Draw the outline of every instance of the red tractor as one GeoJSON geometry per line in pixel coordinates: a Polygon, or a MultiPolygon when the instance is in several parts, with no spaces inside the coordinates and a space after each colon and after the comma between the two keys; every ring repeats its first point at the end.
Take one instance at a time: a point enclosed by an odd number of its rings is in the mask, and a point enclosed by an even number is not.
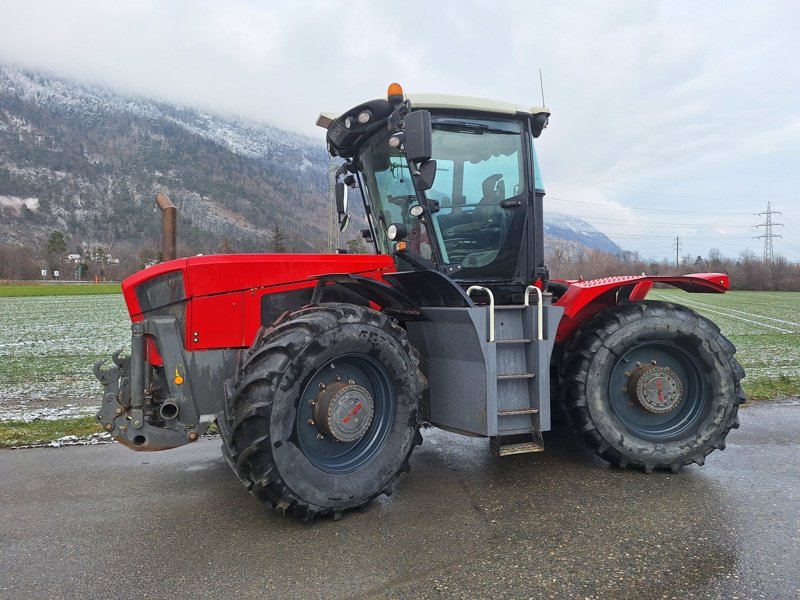
{"type": "Polygon", "coordinates": [[[347,225],[347,190],[359,191],[369,223],[364,235],[377,254],[199,256],[168,261],[128,277],[121,286],[132,320],[131,354],[108,369],[94,368],[106,390],[97,419],[116,439],[135,450],[161,450],[194,442],[215,420],[220,430],[224,456],[245,487],[261,502],[308,519],[361,506],[389,490],[422,440],[419,426],[426,424],[470,436],[487,437],[499,455],[543,450],[542,433],[551,429],[551,397],[556,399],[576,430],[596,453],[613,464],[650,471],[701,463],[736,426],[743,371],[733,356],[736,350],[713,323],[682,306],[644,299],[655,282],[692,292],[723,293],[729,286],[726,274],[699,274],[677,277],[626,276],[590,281],[550,281],[544,259],[543,188],[533,144],[550,117],[548,109],[454,96],[408,95],[393,83],[386,98],[365,102],[339,116],[320,115],[330,154],[342,161],[335,177],[340,223],[347,225]]]}

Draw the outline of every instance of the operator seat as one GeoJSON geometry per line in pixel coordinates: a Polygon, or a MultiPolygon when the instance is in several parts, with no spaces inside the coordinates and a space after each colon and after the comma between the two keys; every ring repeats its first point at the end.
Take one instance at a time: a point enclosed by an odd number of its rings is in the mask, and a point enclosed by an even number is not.
{"type": "Polygon", "coordinates": [[[455,236],[479,230],[487,226],[489,222],[496,216],[499,210],[499,204],[504,198],[504,183],[502,180],[503,174],[493,174],[482,181],[482,197],[475,207],[475,209],[469,214],[470,218],[469,222],[457,224],[448,228],[446,232],[448,236],[455,236]]]}
{"type": "Polygon", "coordinates": [[[485,179],[482,183],[482,191],[483,195],[474,212],[473,221],[488,221],[493,217],[497,210],[497,206],[501,201],[505,199],[505,187],[503,179],[502,181],[503,174],[493,174],[485,179]]]}

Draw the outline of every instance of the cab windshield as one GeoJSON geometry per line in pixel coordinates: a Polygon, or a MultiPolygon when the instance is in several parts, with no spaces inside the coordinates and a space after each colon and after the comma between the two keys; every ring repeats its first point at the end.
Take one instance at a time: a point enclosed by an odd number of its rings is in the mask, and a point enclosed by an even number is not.
{"type": "Polygon", "coordinates": [[[409,232],[409,249],[431,260],[430,238],[436,241],[444,264],[456,279],[507,280],[513,278],[524,234],[526,193],[525,187],[522,126],[518,121],[488,120],[458,117],[435,117],[433,121],[433,158],[438,166],[433,188],[427,192],[428,199],[438,201],[439,210],[433,213],[430,230],[408,211],[419,202],[402,152],[388,146],[388,133],[378,134],[363,148],[359,156],[374,217],[379,247],[388,254],[390,242],[386,237],[386,228],[392,223],[404,222],[409,232]]]}

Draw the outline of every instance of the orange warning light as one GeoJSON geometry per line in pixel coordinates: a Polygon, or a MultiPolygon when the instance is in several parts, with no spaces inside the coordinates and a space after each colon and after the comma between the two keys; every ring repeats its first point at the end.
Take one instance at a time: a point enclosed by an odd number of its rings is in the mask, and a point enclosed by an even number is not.
{"type": "Polygon", "coordinates": [[[392,83],[388,86],[387,95],[388,100],[403,99],[404,93],[401,84],[394,82],[396,83],[392,83]]]}

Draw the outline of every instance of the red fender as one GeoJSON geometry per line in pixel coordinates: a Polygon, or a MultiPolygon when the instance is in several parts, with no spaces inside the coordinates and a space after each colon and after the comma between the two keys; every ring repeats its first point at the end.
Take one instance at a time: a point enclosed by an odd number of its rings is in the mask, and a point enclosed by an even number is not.
{"type": "Polygon", "coordinates": [[[728,290],[730,284],[728,275],[719,273],[698,273],[681,276],[621,276],[590,280],[564,281],[553,280],[568,285],[568,289],[554,305],[564,307],[564,314],[560,322],[556,337],[556,342],[566,342],[582,323],[607,307],[626,301],[642,301],[655,283],[668,284],[691,293],[723,293],[728,290]]]}

